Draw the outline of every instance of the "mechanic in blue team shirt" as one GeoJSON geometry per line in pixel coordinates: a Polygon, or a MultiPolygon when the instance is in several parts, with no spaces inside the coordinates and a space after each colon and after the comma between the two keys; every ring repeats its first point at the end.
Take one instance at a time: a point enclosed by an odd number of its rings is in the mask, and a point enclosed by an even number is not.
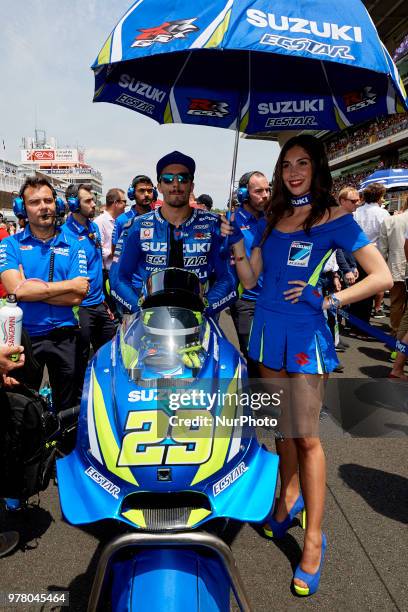
{"type": "Polygon", "coordinates": [[[214,313],[226,307],[236,298],[235,279],[227,260],[220,257],[220,250],[223,240],[220,235],[220,221],[217,215],[198,209],[192,209],[189,205],[189,197],[194,185],[195,161],[177,150],[163,157],[157,164],[158,189],[163,195],[163,205],[147,214],[136,218],[126,238],[119,240],[115,253],[110,276],[110,280],[112,295],[131,312],[137,310],[141,287],[153,271],[171,267],[181,268],[197,274],[205,291],[209,276],[214,274],[216,279],[206,296],[209,303],[209,312],[214,313]],[[136,277],[140,279],[138,283],[133,282],[136,277]]]}
{"type": "Polygon", "coordinates": [[[66,223],[62,226],[62,230],[82,247],[86,254],[88,273],[90,281],[89,293],[83,301],[79,308],[79,315],[81,346],[81,368],[84,376],[89,357],[90,343],[95,352],[104,344],[110,340],[115,333],[115,325],[113,321],[113,316],[106,305],[103,290],[103,272],[102,249],[99,227],[91,220],[95,217],[96,206],[91,186],[88,184],[68,185],[65,195],[71,213],[68,217],[66,223]]]}
{"type": "Polygon", "coordinates": [[[16,294],[19,304],[23,310],[23,325],[30,337],[34,356],[42,367],[38,370],[36,385],[38,389],[41,384],[43,367],[47,365],[55,406],[57,411],[73,406],[77,400],[78,390],[76,385],[77,374],[78,325],[74,307],[79,306],[89,289],[85,251],[56,225],[57,216],[65,211],[64,203],[58,198],[51,184],[45,179],[29,177],[23,185],[13,207],[16,216],[23,215],[29,220],[24,231],[3,240],[0,245],[0,266],[1,280],[7,292],[16,294]]]}
{"type": "MultiPolygon", "coordinates": [[[[270,185],[264,174],[258,171],[246,172],[240,179],[237,192],[237,198],[240,205],[235,210],[233,223],[242,232],[247,257],[249,258],[258,222],[263,216],[263,211],[270,198],[270,185]]],[[[249,378],[259,377],[257,364],[248,356],[248,344],[251,326],[257,301],[262,287],[262,275],[259,276],[256,286],[251,289],[244,289],[240,284],[239,289],[239,299],[231,307],[231,313],[238,336],[241,351],[247,359],[249,378]]]]}
{"type": "Polygon", "coordinates": [[[157,193],[150,178],[145,175],[136,175],[132,181],[127,193],[128,199],[135,202],[129,210],[123,213],[115,220],[115,224],[112,236],[112,252],[113,252],[125,227],[130,227],[133,221],[137,216],[145,214],[151,211],[151,205],[157,197],[157,193]]]}

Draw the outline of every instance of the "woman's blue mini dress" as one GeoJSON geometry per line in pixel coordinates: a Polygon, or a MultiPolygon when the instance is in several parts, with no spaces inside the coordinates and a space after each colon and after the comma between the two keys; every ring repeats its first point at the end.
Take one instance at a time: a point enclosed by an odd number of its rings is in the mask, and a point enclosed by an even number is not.
{"type": "MultiPolygon", "coordinates": [[[[332,252],[337,248],[352,252],[371,243],[351,214],[347,214],[336,219],[314,227],[307,234],[304,230],[288,233],[273,229],[261,247],[263,264],[263,287],[257,302],[249,343],[249,356],[269,368],[276,370],[284,369],[290,373],[322,374],[331,372],[338,364],[332,336],[327,324],[323,311],[318,312],[306,302],[291,303],[284,300],[283,292],[294,286],[287,283],[291,280],[302,280],[312,285],[316,284],[326,261],[332,252]]],[[[260,245],[266,226],[266,219],[260,219],[257,230],[252,249],[260,245]]]]}

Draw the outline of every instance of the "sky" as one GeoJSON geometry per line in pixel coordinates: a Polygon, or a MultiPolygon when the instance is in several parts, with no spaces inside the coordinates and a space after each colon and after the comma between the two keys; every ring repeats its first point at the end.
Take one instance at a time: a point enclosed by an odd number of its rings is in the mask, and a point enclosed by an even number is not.
{"type": "MultiPolygon", "coordinates": [[[[213,196],[215,207],[223,209],[228,199],[235,132],[216,128],[176,124],[163,126],[131,110],[105,103],[93,104],[93,74],[90,67],[110,32],[132,3],[132,0],[0,0],[3,15],[0,39],[0,68],[2,79],[0,102],[0,142],[4,140],[6,151],[0,151],[0,156],[12,162],[20,161],[20,147],[23,136],[34,136],[35,128],[46,130],[47,137],[55,137],[59,147],[78,144],[85,148],[85,161],[103,173],[103,193],[112,187],[127,188],[135,174],[146,174],[155,179],[155,166],[158,159],[167,153],[176,149],[192,156],[196,162],[195,194],[208,193],[213,196]]],[[[278,145],[271,142],[240,139],[237,167],[237,178],[246,171],[258,170],[271,177],[279,149],[278,145]]]]}

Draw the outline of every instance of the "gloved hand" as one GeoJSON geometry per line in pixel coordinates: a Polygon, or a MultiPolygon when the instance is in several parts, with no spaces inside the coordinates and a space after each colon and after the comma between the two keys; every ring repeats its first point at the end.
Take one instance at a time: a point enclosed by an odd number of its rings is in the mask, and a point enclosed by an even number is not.
{"type": "Polygon", "coordinates": [[[228,237],[228,246],[230,247],[238,242],[243,239],[243,235],[240,229],[233,220],[228,220],[226,216],[222,215],[221,218],[221,224],[220,229],[222,237],[228,237]]]}
{"type": "Polygon", "coordinates": [[[311,306],[317,311],[322,311],[324,298],[321,292],[314,286],[306,284],[299,298],[299,300],[307,303],[311,306]]]}
{"type": "Polygon", "coordinates": [[[308,303],[311,306],[317,311],[322,311],[324,302],[324,297],[316,287],[299,280],[300,281],[295,280],[293,281],[288,281],[288,285],[297,285],[283,292],[286,300],[294,303],[301,301],[308,303]]]}
{"type": "Polygon", "coordinates": [[[183,363],[186,367],[193,368],[198,368],[202,365],[199,357],[199,353],[203,348],[201,344],[197,344],[190,346],[182,347],[177,351],[181,356],[183,363]]]}

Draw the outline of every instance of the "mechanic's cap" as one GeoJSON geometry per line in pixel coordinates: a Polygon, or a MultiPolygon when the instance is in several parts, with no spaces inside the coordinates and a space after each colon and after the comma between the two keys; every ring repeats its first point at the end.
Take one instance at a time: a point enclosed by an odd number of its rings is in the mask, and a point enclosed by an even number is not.
{"type": "Polygon", "coordinates": [[[195,161],[190,157],[178,151],[173,151],[160,159],[157,163],[156,169],[157,173],[157,181],[160,177],[164,168],[172,164],[177,164],[184,165],[188,170],[194,179],[194,177],[196,166],[195,161]]]}
{"type": "Polygon", "coordinates": [[[210,211],[213,205],[213,200],[211,196],[207,194],[202,194],[196,199],[196,203],[197,202],[204,205],[210,211]]]}

